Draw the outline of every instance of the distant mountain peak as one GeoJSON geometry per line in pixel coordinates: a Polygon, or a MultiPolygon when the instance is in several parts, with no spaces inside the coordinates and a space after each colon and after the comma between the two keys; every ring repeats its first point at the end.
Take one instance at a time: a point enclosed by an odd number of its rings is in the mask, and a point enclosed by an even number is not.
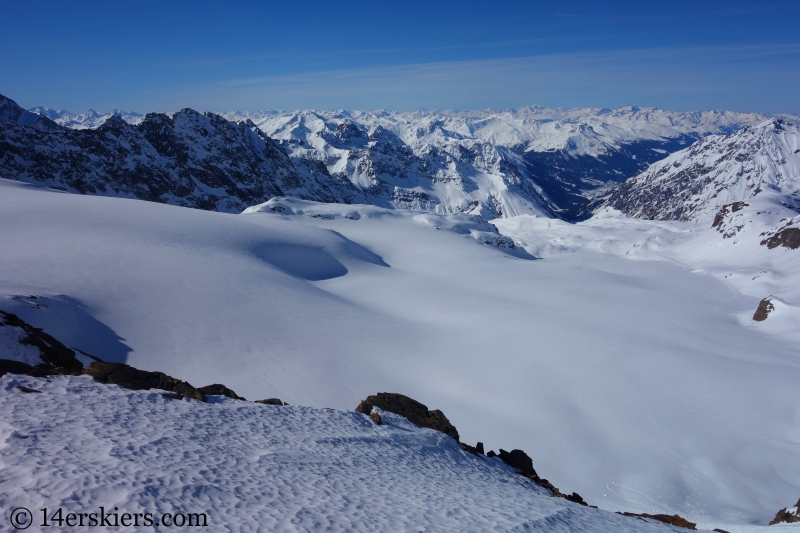
{"type": "Polygon", "coordinates": [[[776,202],[786,206],[800,205],[800,123],[781,117],[772,117],[758,124],[745,126],[738,132],[727,135],[709,136],[653,165],[637,176],[628,180],[613,193],[604,204],[637,218],[702,222],[710,222],[722,206],[762,195],[776,196],[776,202]]]}

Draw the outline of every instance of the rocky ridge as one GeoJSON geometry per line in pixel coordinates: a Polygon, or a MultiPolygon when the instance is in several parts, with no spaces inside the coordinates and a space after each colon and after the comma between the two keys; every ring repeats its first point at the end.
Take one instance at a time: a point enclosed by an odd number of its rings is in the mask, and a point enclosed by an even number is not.
{"type": "Polygon", "coordinates": [[[713,221],[715,228],[721,224],[725,216],[744,208],[757,197],[768,197],[776,204],[796,212],[800,211],[800,126],[794,121],[774,118],[755,126],[749,126],[731,135],[707,137],[651,166],[644,172],[628,180],[601,202],[601,206],[613,207],[634,218],[657,220],[675,220],[704,223],[713,221]]]}
{"type": "Polygon", "coordinates": [[[96,129],[77,130],[60,126],[48,118],[25,111],[9,98],[0,97],[0,177],[42,184],[52,188],[84,194],[130,197],[188,207],[226,212],[239,212],[249,206],[266,201],[273,197],[286,195],[327,202],[346,202],[361,198],[359,191],[350,184],[331,180],[321,180],[313,170],[296,168],[284,150],[249,121],[232,122],[212,113],[199,113],[188,108],[172,114],[150,113],[136,124],[130,124],[118,115],[111,116],[96,129]]]}

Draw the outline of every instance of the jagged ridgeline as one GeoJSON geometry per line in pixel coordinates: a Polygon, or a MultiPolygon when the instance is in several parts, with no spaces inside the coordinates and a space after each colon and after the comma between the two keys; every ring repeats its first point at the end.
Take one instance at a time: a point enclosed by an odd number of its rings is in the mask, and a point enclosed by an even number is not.
{"type": "Polygon", "coordinates": [[[199,113],[187,108],[175,114],[151,113],[136,125],[129,124],[118,116],[112,116],[96,129],[70,129],[59,125],[48,118],[25,111],[11,100],[0,96],[0,177],[39,183],[58,189],[79,193],[129,197],[209,210],[236,212],[276,196],[288,195],[325,202],[350,201],[359,195],[351,185],[333,180],[320,180],[314,175],[299,173],[284,150],[249,121],[233,122],[212,113],[199,113]]]}
{"type": "Polygon", "coordinates": [[[535,106],[498,112],[474,111],[393,112],[327,111],[200,113],[187,109],[174,113],[150,113],[145,116],[120,112],[102,115],[93,111],[78,115],[41,107],[26,111],[11,100],[0,96],[0,176],[85,194],[122,196],[210,210],[237,212],[280,195],[321,202],[370,204],[383,207],[478,215],[487,219],[529,214],[573,220],[589,216],[588,203],[654,162],[708,134],[730,132],[768,119],[765,115],[725,112],[676,113],[647,108],[551,110],[535,106]]]}
{"type": "Polygon", "coordinates": [[[798,212],[800,205],[800,121],[774,118],[757,125],[744,128],[740,131],[726,136],[710,136],[682,150],[651,166],[644,172],[624,183],[605,200],[603,204],[617,209],[634,218],[710,223],[717,227],[724,221],[724,216],[748,206],[750,201],[767,199],[776,205],[798,212]]]}

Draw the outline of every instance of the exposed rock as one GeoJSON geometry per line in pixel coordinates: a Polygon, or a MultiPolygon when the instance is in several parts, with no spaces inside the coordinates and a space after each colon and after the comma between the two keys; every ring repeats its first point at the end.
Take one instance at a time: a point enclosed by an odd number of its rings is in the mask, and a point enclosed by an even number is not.
{"type": "Polygon", "coordinates": [[[748,127],[726,136],[709,136],[653,164],[635,177],[629,179],[607,197],[602,205],[613,207],[634,218],[657,220],[676,220],[699,223],[712,222],[721,233],[730,235],[734,229],[729,223],[734,212],[745,206],[745,201],[755,197],[764,191],[783,196],[782,202],[793,205],[800,201],[800,195],[793,184],[800,158],[787,147],[795,145],[800,134],[800,123],[774,118],[753,127],[748,127]]]}
{"type": "Polygon", "coordinates": [[[5,178],[34,182],[75,193],[134,197],[144,200],[226,212],[240,212],[249,206],[265,202],[273,197],[289,194],[306,199],[324,202],[336,202],[361,197],[359,189],[347,180],[332,180],[326,170],[325,176],[300,173],[282,147],[249,121],[231,122],[213,113],[199,113],[188,108],[172,114],[149,113],[136,124],[129,124],[116,114],[92,131],[65,128],[45,118],[29,113],[33,118],[41,118],[44,128],[20,122],[13,117],[25,112],[14,102],[0,95],[0,109],[4,105],[11,112],[0,113],[0,174],[5,178]]]}
{"type": "Polygon", "coordinates": [[[491,457],[495,457],[497,454],[492,450],[490,450],[486,455],[491,458],[491,457]]]}
{"type": "Polygon", "coordinates": [[[51,374],[61,374],[80,375],[84,366],[75,356],[75,352],[64,345],[56,339],[45,332],[40,328],[36,328],[27,323],[14,314],[0,311],[0,327],[20,328],[24,334],[19,340],[20,344],[33,346],[39,350],[39,356],[42,362],[52,367],[51,374]]]}
{"type": "Polygon", "coordinates": [[[683,518],[676,514],[671,516],[663,514],[657,514],[653,515],[644,513],[640,514],[626,512],[622,513],[617,513],[625,516],[641,518],[647,518],[656,520],[673,525],[674,526],[692,530],[696,530],[696,523],[693,523],[683,518]]]}
{"type": "Polygon", "coordinates": [[[370,418],[378,425],[382,425],[382,422],[383,424],[381,416],[376,412],[374,411],[370,414],[370,418]]]}
{"type": "Polygon", "coordinates": [[[459,444],[463,450],[473,455],[479,455],[479,452],[477,448],[462,442],[459,442],[459,444]]]}
{"type": "Polygon", "coordinates": [[[259,400],[254,403],[257,403],[271,405],[280,405],[278,406],[288,405],[281,401],[280,399],[276,398],[268,398],[270,399],[259,400]]]}
{"type": "Polygon", "coordinates": [[[221,384],[213,384],[202,387],[197,389],[205,395],[218,395],[223,396],[234,399],[246,401],[246,399],[237,395],[234,391],[221,384]]]}
{"type": "Polygon", "coordinates": [[[21,385],[16,385],[16,388],[22,392],[27,393],[41,393],[41,391],[23,386],[21,385]]]}
{"type": "Polygon", "coordinates": [[[505,462],[518,470],[527,477],[531,476],[539,477],[533,467],[532,459],[523,451],[518,449],[515,449],[510,452],[500,449],[499,458],[505,462]]]}
{"type": "Polygon", "coordinates": [[[774,311],[774,306],[768,298],[765,298],[761,300],[756,311],[753,316],[753,321],[762,321],[766,320],[770,312],[774,311]]]}
{"type": "Polygon", "coordinates": [[[45,378],[54,375],[59,375],[50,364],[42,363],[33,367],[27,374],[32,377],[45,378]]]}
{"type": "Polygon", "coordinates": [[[109,384],[115,384],[131,390],[139,390],[160,389],[181,394],[189,398],[205,402],[206,398],[204,394],[189,384],[160,372],[151,372],[140,370],[125,364],[102,362],[92,362],[84,372],[93,377],[99,382],[109,384]]]}
{"type": "Polygon", "coordinates": [[[476,447],[475,447],[477,452],[483,455],[484,453],[484,446],[482,442],[477,442],[476,447]]]}
{"type": "Polygon", "coordinates": [[[564,498],[575,503],[582,504],[580,505],[588,506],[588,505],[578,493],[574,492],[570,495],[565,495],[564,498]]]}
{"type": "Polygon", "coordinates": [[[795,249],[800,248],[800,228],[787,227],[778,231],[770,237],[761,241],[760,245],[766,245],[769,249],[773,249],[779,246],[785,247],[789,249],[795,249]]]}
{"type": "Polygon", "coordinates": [[[712,224],[712,227],[716,228],[721,231],[721,227],[727,215],[739,211],[745,207],[749,206],[749,204],[745,202],[741,201],[737,201],[730,204],[723,205],[720,209],[716,215],[712,224]]]}
{"type": "Polygon", "coordinates": [[[800,499],[794,507],[785,508],[778,511],[775,517],[768,525],[774,525],[780,523],[791,523],[800,522],[800,499]]]}
{"type": "Polygon", "coordinates": [[[459,435],[456,429],[439,409],[431,411],[424,405],[406,396],[395,393],[380,393],[368,397],[358,405],[355,411],[370,415],[374,406],[386,411],[403,416],[416,425],[445,433],[458,441],[459,435]]]}
{"type": "Polygon", "coordinates": [[[183,400],[184,396],[182,394],[176,393],[164,393],[161,395],[169,399],[178,400],[183,400]]]}
{"type": "Polygon", "coordinates": [[[0,359],[0,377],[6,373],[19,374],[26,374],[31,371],[33,367],[27,364],[22,362],[4,359],[0,359]]]}
{"type": "Polygon", "coordinates": [[[719,533],[729,533],[729,532],[720,528],[716,528],[712,531],[719,533]]]}

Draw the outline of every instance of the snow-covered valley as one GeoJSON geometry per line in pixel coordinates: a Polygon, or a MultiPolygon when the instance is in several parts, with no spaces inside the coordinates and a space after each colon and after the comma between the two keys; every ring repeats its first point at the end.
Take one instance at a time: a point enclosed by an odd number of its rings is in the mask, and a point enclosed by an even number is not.
{"type": "MultiPolygon", "coordinates": [[[[279,397],[293,405],[353,409],[361,399],[378,391],[398,391],[444,411],[467,443],[482,441],[488,448],[523,448],[533,459],[536,470],[564,491],[578,491],[588,502],[613,511],[680,514],[708,528],[766,522],[800,492],[796,403],[792,402],[800,368],[796,350],[797,261],[792,250],[724,239],[716,229],[690,223],[635,221],[610,212],[578,225],[529,215],[493,221],[501,235],[477,217],[276,199],[236,216],[132,200],[67,194],[4,180],[0,186],[2,307],[71,346],[109,360],[167,373],[198,385],[222,382],[247,398],[279,397]],[[750,320],[761,298],[773,294],[787,303],[764,323],[750,320]]],[[[25,444],[9,438],[6,449],[25,444]]]]}

